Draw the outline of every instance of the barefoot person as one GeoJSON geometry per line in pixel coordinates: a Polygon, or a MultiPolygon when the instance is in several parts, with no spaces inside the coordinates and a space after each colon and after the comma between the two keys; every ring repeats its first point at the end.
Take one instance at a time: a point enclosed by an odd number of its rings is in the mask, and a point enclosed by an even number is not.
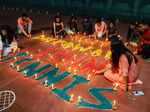
{"type": "Polygon", "coordinates": [[[7,25],[3,25],[1,26],[0,27],[0,58],[7,56],[10,52],[18,50],[17,49],[17,42],[15,38],[16,38],[14,31],[8,26],[7,25]]]}
{"type": "Polygon", "coordinates": [[[32,20],[27,16],[29,15],[23,14],[22,15],[22,16],[18,18],[18,32],[19,34],[23,33],[26,37],[30,38],[31,36],[32,20]]]}
{"type": "Polygon", "coordinates": [[[130,87],[134,84],[141,84],[143,83],[139,80],[138,79],[137,65],[138,61],[136,57],[134,56],[132,52],[127,49],[124,45],[122,41],[115,39],[117,40],[112,40],[111,45],[111,53],[112,51],[111,61],[108,63],[107,67],[103,70],[98,71],[95,73],[100,73],[104,72],[104,74],[105,78],[106,78],[114,83],[120,84],[119,85],[119,87],[122,88],[122,89],[127,91],[128,89],[128,87],[130,87]]]}

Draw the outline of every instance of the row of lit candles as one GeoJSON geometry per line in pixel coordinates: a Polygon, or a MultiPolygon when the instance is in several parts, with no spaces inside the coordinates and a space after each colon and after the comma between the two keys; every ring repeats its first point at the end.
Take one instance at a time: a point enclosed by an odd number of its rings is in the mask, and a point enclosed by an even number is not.
{"type": "MultiPolygon", "coordinates": [[[[112,107],[114,111],[115,110],[117,109],[116,101],[115,99],[112,103],[112,107]]],[[[113,86],[114,86],[114,90],[117,90],[118,86],[119,88],[119,83],[114,83],[113,86]]],[[[70,102],[73,102],[71,103],[75,102],[74,99],[74,94],[72,94],[70,98],[70,102]]],[[[79,96],[78,97],[77,103],[81,103],[82,102],[82,98],[83,97],[79,96]]],[[[44,86],[47,87],[48,87],[48,80],[45,80],[44,86]]],[[[91,74],[89,74],[87,78],[87,80],[91,80],[91,74]]],[[[53,90],[55,89],[54,84],[51,85],[51,86],[52,91],[53,90]]],[[[24,76],[27,77],[27,71],[24,71],[24,76]]],[[[36,74],[34,76],[36,80],[38,77],[38,75],[36,74]]],[[[19,66],[16,66],[17,71],[19,71],[19,66]]],[[[12,63],[11,65],[13,65],[12,63]]],[[[31,56],[32,58],[32,55],[31,56]]],[[[16,60],[16,57],[15,58],[16,60]]],[[[38,59],[39,61],[39,58],[38,59]]]]}

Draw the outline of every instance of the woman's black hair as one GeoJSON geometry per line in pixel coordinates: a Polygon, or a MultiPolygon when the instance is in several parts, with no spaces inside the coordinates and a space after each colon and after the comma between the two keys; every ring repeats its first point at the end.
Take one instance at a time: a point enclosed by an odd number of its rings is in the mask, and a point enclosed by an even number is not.
{"type": "Polygon", "coordinates": [[[2,42],[5,43],[7,43],[6,40],[7,38],[8,43],[8,44],[12,44],[11,43],[14,39],[15,37],[16,39],[16,34],[15,33],[11,27],[7,25],[4,25],[0,26],[0,34],[2,38],[2,42]],[[2,34],[2,30],[5,30],[7,33],[7,35],[4,35],[2,34]]]}
{"type": "Polygon", "coordinates": [[[74,20],[73,19],[77,20],[77,17],[73,16],[72,15],[70,21],[74,20]]]}
{"type": "Polygon", "coordinates": [[[112,20],[110,20],[109,25],[112,23],[115,27],[115,22],[112,20]]]}
{"type": "Polygon", "coordinates": [[[116,38],[117,39],[112,40],[111,43],[112,58],[113,69],[114,68],[118,68],[119,66],[119,60],[121,55],[123,54],[127,57],[129,65],[130,66],[134,58],[136,64],[138,61],[134,54],[127,48],[125,47],[122,41],[116,38]]]}
{"type": "Polygon", "coordinates": [[[100,18],[99,16],[96,20],[97,23],[100,23],[102,20],[101,16],[100,18]]]}
{"type": "Polygon", "coordinates": [[[25,12],[24,14],[23,12],[22,17],[28,17],[28,16],[25,12]]]}
{"type": "Polygon", "coordinates": [[[57,23],[56,18],[59,18],[60,20],[59,24],[60,23],[62,22],[62,20],[60,16],[55,16],[55,23],[57,23]]]}

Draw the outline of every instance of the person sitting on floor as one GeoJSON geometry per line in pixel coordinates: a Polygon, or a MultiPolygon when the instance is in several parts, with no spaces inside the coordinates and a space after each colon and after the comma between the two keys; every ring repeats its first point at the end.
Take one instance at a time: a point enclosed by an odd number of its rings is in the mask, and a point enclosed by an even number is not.
{"type": "Polygon", "coordinates": [[[71,31],[75,33],[79,32],[78,31],[78,25],[77,18],[73,16],[72,16],[69,22],[69,26],[71,31]]]}
{"type": "Polygon", "coordinates": [[[82,23],[82,31],[83,29],[82,33],[86,35],[91,35],[93,33],[92,28],[92,24],[88,17],[84,17],[82,23]]]}
{"type": "Polygon", "coordinates": [[[118,37],[118,33],[119,35],[117,28],[115,27],[115,23],[112,21],[110,21],[109,25],[106,32],[106,40],[112,41],[110,40],[112,40],[116,37],[118,37]]]}
{"type": "Polygon", "coordinates": [[[107,36],[105,35],[107,30],[107,26],[105,22],[101,20],[103,19],[99,18],[98,18],[96,23],[95,26],[95,31],[94,35],[99,38],[102,38],[103,36],[107,36]]]}
{"type": "Polygon", "coordinates": [[[102,70],[96,72],[96,73],[100,73],[104,72],[104,74],[105,78],[106,78],[114,83],[118,83],[120,88],[126,91],[128,90],[128,86],[129,87],[131,88],[133,84],[142,84],[142,83],[138,78],[139,74],[137,67],[138,60],[137,59],[130,50],[125,47],[122,41],[118,39],[115,39],[111,41],[111,51],[112,53],[111,58],[106,67],[102,70]]]}
{"type": "MultiPolygon", "coordinates": [[[[127,45],[132,42],[133,43],[138,44],[141,39],[141,30],[139,26],[135,23],[131,22],[129,25],[127,37],[125,45],[127,45]]],[[[141,24],[140,23],[140,25],[141,25],[141,24]]]]}
{"type": "Polygon", "coordinates": [[[135,54],[137,53],[142,55],[144,59],[146,59],[150,58],[150,27],[148,25],[145,25],[145,27],[144,25],[142,29],[146,30],[145,31],[140,42],[139,43],[136,51],[135,54]]]}
{"type": "Polygon", "coordinates": [[[18,32],[19,34],[23,33],[26,37],[30,38],[31,36],[32,20],[27,16],[29,15],[23,14],[22,15],[22,16],[18,18],[18,32]]]}
{"type": "Polygon", "coordinates": [[[10,27],[6,25],[2,25],[1,27],[0,25],[0,57],[1,59],[4,55],[4,57],[8,55],[11,51],[15,52],[17,49],[17,45],[16,36],[14,32],[10,27]]]}
{"type": "Polygon", "coordinates": [[[62,21],[60,16],[56,16],[55,19],[55,21],[53,23],[53,33],[55,37],[65,37],[66,35],[66,33],[64,29],[64,23],[62,21]]]}

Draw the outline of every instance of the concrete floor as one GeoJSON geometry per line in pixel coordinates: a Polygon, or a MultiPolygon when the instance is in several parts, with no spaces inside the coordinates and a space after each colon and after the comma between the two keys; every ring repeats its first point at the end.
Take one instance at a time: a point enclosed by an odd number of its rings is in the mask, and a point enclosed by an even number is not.
{"type": "MultiPolygon", "coordinates": [[[[15,92],[16,96],[16,100],[14,104],[10,108],[3,112],[102,112],[105,110],[100,110],[84,108],[76,108],[73,104],[67,103],[62,100],[59,98],[54,94],[49,95],[49,89],[41,86],[40,82],[35,80],[31,78],[29,79],[24,77],[22,74],[15,71],[9,68],[10,61],[4,63],[0,62],[0,91],[5,90],[11,90],[15,92]]],[[[149,83],[150,75],[150,63],[149,63],[144,60],[139,56],[138,55],[139,62],[140,74],[140,78],[143,82],[143,85],[138,85],[134,86],[132,90],[140,90],[144,92],[146,94],[143,96],[138,96],[136,97],[131,95],[130,97],[135,97],[136,101],[129,100],[128,97],[129,97],[127,93],[123,92],[107,93],[102,93],[111,101],[116,100],[118,108],[117,108],[116,112],[150,112],[150,106],[149,108],[150,102],[149,103],[150,95],[150,81],[149,83]]],[[[94,103],[98,103],[88,92],[89,87],[90,88],[110,88],[112,87],[112,83],[107,80],[101,75],[96,75],[96,76],[89,84],[85,85],[79,85],[74,88],[70,91],[68,91],[69,95],[73,93],[78,96],[79,95],[84,97],[85,99],[94,103]]],[[[41,57],[41,54],[37,51],[40,49],[41,51],[44,50],[49,49],[50,45],[44,42],[42,42],[38,40],[29,40],[21,38],[19,41],[19,45],[21,49],[21,50],[26,49],[36,57],[40,57],[40,58],[43,62],[43,64],[45,64],[49,63],[50,64],[55,62],[49,62],[47,57],[41,57]]],[[[0,24],[7,23],[7,21],[14,26],[15,26],[15,18],[10,21],[8,20],[9,15],[5,16],[1,16],[0,18],[0,24]]],[[[74,81],[70,78],[69,78],[55,85],[59,88],[61,88],[74,81]]],[[[124,33],[127,30],[124,24],[121,27],[122,36],[124,33]]],[[[100,56],[100,60],[104,59],[100,56]]],[[[110,110],[109,110],[108,112],[114,112],[110,110]]]]}

